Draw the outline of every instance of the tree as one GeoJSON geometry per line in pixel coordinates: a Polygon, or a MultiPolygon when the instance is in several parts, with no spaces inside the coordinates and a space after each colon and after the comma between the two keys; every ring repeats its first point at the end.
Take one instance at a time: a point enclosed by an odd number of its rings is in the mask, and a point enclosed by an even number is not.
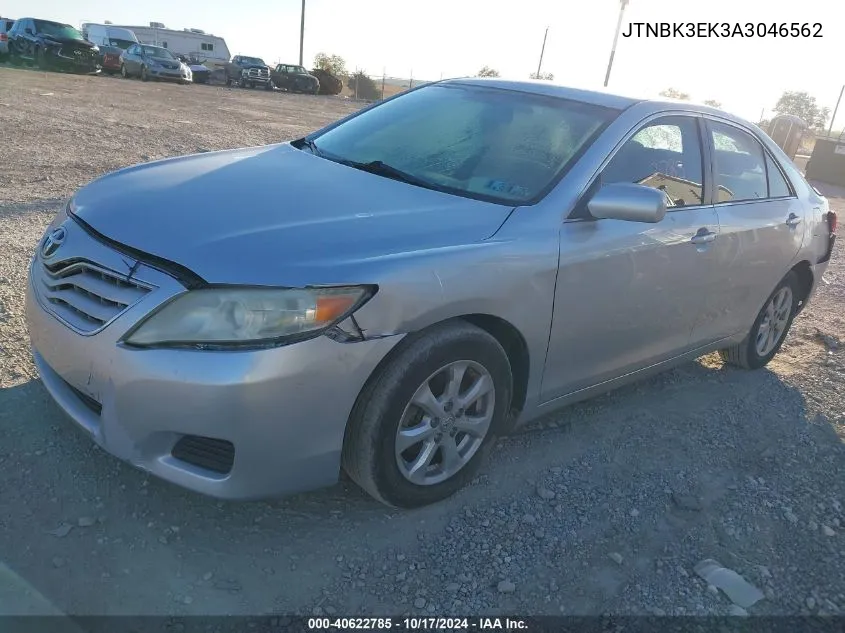
{"type": "Polygon", "coordinates": [[[546,72],[542,72],[538,74],[537,72],[532,72],[528,78],[533,79],[553,81],[554,77],[553,73],[546,72]]]}
{"type": "Polygon", "coordinates": [[[659,93],[661,96],[673,99],[681,100],[685,100],[685,101],[690,99],[690,95],[681,91],[677,90],[673,88],[669,88],[659,93]]]}
{"type": "Polygon", "coordinates": [[[338,55],[330,55],[321,52],[316,55],[314,59],[314,68],[323,70],[335,76],[344,76],[347,74],[345,60],[338,55]]]}
{"type": "Polygon", "coordinates": [[[797,116],[803,120],[812,128],[817,131],[824,131],[825,125],[830,113],[829,108],[820,108],[817,103],[815,98],[808,93],[803,91],[785,91],[781,96],[774,108],[775,112],[780,115],[787,114],[797,116]]]}
{"type": "Polygon", "coordinates": [[[722,106],[721,102],[711,99],[709,99],[702,102],[706,105],[716,108],[721,108],[722,106]]]}
{"type": "Polygon", "coordinates": [[[499,77],[500,75],[498,71],[488,66],[484,66],[483,68],[479,70],[476,76],[479,77],[499,77]]]}
{"type": "Polygon", "coordinates": [[[347,84],[350,89],[356,94],[357,98],[372,101],[377,100],[381,98],[381,88],[362,70],[350,76],[347,84]]]}

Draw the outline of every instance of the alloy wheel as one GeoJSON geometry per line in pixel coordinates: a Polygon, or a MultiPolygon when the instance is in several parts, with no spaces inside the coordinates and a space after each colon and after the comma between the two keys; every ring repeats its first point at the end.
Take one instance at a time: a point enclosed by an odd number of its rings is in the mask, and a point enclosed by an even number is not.
{"type": "Polygon", "coordinates": [[[418,387],[404,411],[395,438],[395,458],[400,472],[411,483],[424,486],[435,485],[452,477],[468,463],[479,449],[488,433],[493,418],[496,399],[493,378],[481,364],[471,361],[455,361],[436,371],[418,387]]]}
{"type": "Polygon", "coordinates": [[[793,294],[791,288],[787,285],[779,290],[771,299],[765,308],[764,316],[758,328],[755,343],[755,348],[758,355],[763,357],[770,353],[780,341],[786,330],[791,314],[793,302],[793,294]]]}

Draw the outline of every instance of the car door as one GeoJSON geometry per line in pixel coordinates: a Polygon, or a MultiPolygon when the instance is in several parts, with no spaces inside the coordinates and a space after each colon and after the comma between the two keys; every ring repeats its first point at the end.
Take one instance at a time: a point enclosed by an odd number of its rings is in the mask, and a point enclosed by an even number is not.
{"type": "Polygon", "coordinates": [[[29,58],[31,55],[30,50],[31,36],[28,32],[34,32],[34,27],[32,21],[28,19],[24,19],[17,22],[15,26],[15,36],[14,41],[15,49],[15,53],[18,57],[29,58]]]}
{"type": "Polygon", "coordinates": [[[561,228],[560,259],[552,325],[542,390],[545,401],[573,393],[683,354],[693,348],[690,335],[702,306],[710,275],[716,271],[716,261],[711,247],[718,235],[718,220],[705,190],[707,171],[703,150],[700,116],[658,115],[639,125],[616,150],[586,194],[585,199],[605,184],[621,182],[638,183],[665,191],[669,206],[664,220],[654,224],[608,219],[595,219],[584,213],[581,202],[561,228]]]}
{"type": "Polygon", "coordinates": [[[140,71],[139,54],[140,45],[134,45],[128,49],[124,56],[124,63],[129,73],[136,76],[140,71]]]}
{"type": "Polygon", "coordinates": [[[766,299],[789,270],[802,244],[806,224],[804,208],[783,170],[750,130],[726,121],[707,119],[707,142],[711,149],[715,191],[715,206],[720,226],[720,235],[713,247],[720,259],[719,281],[709,293],[703,321],[697,330],[701,339],[716,340],[748,331],[766,299]]]}

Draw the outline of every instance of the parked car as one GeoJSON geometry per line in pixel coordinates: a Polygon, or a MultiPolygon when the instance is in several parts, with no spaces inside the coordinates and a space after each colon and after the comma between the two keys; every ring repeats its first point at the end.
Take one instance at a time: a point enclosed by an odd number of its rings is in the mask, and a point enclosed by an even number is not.
{"type": "Polygon", "coordinates": [[[104,449],[165,480],[220,498],[257,498],[311,489],[337,481],[341,467],[367,492],[392,506],[415,507],[445,498],[470,480],[496,437],[557,408],[719,349],[725,362],[750,370],[765,366],[779,350],[795,316],[806,307],[828,264],[836,230],[836,215],[771,139],[756,126],[708,106],[636,99],[545,84],[467,78],[431,83],[371,106],[294,142],[155,161],[108,174],[79,190],[48,227],[31,264],[26,314],[40,379],[62,409],[104,449]]]}
{"type": "Polygon", "coordinates": [[[236,84],[243,88],[253,88],[262,86],[267,90],[273,90],[273,84],[270,74],[270,69],[261,58],[237,55],[226,66],[226,82],[229,87],[236,84]]]}
{"type": "Polygon", "coordinates": [[[17,19],[8,34],[9,57],[12,64],[20,64],[24,61],[34,64],[42,70],[57,69],[88,73],[98,73],[100,69],[97,59],[99,51],[98,47],[85,39],[80,31],[68,24],[32,18],[17,19]]]}
{"type": "Polygon", "coordinates": [[[316,68],[311,70],[310,74],[316,77],[319,82],[319,94],[328,95],[339,95],[343,89],[343,81],[339,78],[325,70],[316,68]]]}
{"type": "Polygon", "coordinates": [[[320,86],[319,80],[314,76],[308,73],[302,66],[287,64],[278,64],[271,73],[271,77],[274,85],[278,88],[286,91],[313,94],[318,94],[320,86]]]}
{"type": "Polygon", "coordinates": [[[191,70],[193,83],[208,84],[211,74],[211,70],[197,59],[182,55],[178,55],[179,60],[191,70]]]}
{"type": "Polygon", "coordinates": [[[83,36],[89,41],[97,45],[100,50],[98,61],[104,72],[111,75],[120,71],[120,55],[132,45],[139,42],[134,32],[128,29],[103,24],[85,23],[82,27],[83,36]]]}
{"type": "Polygon", "coordinates": [[[14,20],[0,17],[0,61],[5,61],[8,56],[8,33],[14,24],[14,20]]]}
{"type": "Polygon", "coordinates": [[[143,81],[154,79],[177,81],[183,84],[192,83],[192,73],[188,66],[181,62],[175,55],[165,48],[142,44],[134,44],[121,54],[121,73],[124,78],[138,76],[143,81]]]}

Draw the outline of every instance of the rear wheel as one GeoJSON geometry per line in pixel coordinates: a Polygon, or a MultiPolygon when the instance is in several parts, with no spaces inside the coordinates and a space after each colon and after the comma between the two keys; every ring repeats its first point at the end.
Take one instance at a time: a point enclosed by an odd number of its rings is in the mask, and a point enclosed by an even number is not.
{"type": "Polygon", "coordinates": [[[747,369],[759,369],[768,364],[781,347],[790,328],[798,306],[798,278],[794,272],[790,272],[778,285],[763,306],[746,338],[738,345],[720,351],[720,355],[725,363],[747,369]]]}
{"type": "Polygon", "coordinates": [[[342,454],[343,467],[353,480],[375,498],[390,506],[417,507],[444,499],[468,483],[480,465],[494,438],[505,430],[512,392],[512,374],[507,356],[497,341],[485,331],[461,320],[444,323],[408,337],[401,344],[401,350],[372,377],[359,396],[350,418],[342,454]]]}

